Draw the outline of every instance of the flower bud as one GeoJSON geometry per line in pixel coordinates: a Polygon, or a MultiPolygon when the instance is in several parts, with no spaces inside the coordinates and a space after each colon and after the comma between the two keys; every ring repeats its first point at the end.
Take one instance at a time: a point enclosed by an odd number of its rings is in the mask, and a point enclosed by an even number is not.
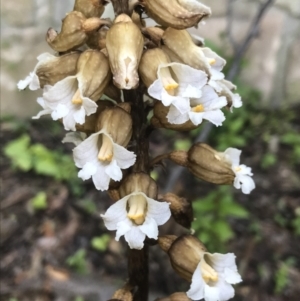
{"type": "Polygon", "coordinates": [[[106,40],[106,46],[108,53],[110,65],[113,75],[114,84],[120,89],[132,89],[137,87],[139,80],[137,71],[144,45],[143,37],[139,29],[127,15],[122,14],[117,17],[114,24],[107,33],[106,40]]]}
{"type": "Polygon", "coordinates": [[[104,49],[106,46],[106,36],[109,29],[107,26],[101,26],[98,30],[90,34],[86,43],[90,48],[95,49],[104,49]]]}
{"type": "Polygon", "coordinates": [[[163,64],[167,64],[171,62],[169,58],[162,50],[158,48],[153,48],[155,49],[150,49],[144,52],[141,59],[139,66],[139,73],[141,77],[142,81],[143,81],[147,88],[158,78],[157,73],[159,65],[163,64]]]}
{"type": "Polygon", "coordinates": [[[192,276],[195,270],[201,259],[202,254],[206,251],[205,246],[195,237],[191,235],[184,235],[177,238],[172,244],[168,251],[169,259],[170,257],[171,264],[175,271],[182,277],[188,281],[191,281],[192,276]]]}
{"type": "Polygon", "coordinates": [[[80,12],[85,15],[86,18],[98,17],[99,18],[103,13],[105,9],[105,5],[109,2],[105,0],[76,0],[74,5],[74,9],[72,10],[80,12]]]}
{"type": "Polygon", "coordinates": [[[192,301],[191,299],[187,297],[186,293],[180,292],[176,292],[178,293],[175,293],[167,297],[163,298],[159,298],[154,301],[192,301]]]}
{"type": "Polygon", "coordinates": [[[82,92],[84,96],[86,96],[95,101],[98,101],[104,92],[105,88],[109,83],[111,79],[111,75],[108,60],[103,53],[96,50],[90,50],[87,50],[80,55],[77,65],[78,77],[78,81],[80,81],[82,85],[82,92]]]}
{"type": "Polygon", "coordinates": [[[121,198],[134,192],[142,192],[150,198],[155,199],[157,198],[157,185],[155,181],[148,175],[145,173],[132,173],[124,179],[119,189],[119,191],[121,198]]]}
{"type": "Polygon", "coordinates": [[[155,45],[159,46],[161,44],[161,40],[164,32],[164,30],[158,27],[146,27],[142,29],[142,31],[143,35],[150,39],[155,45]]]}
{"type": "Polygon", "coordinates": [[[159,236],[158,239],[158,243],[160,247],[164,252],[168,252],[172,244],[178,237],[174,235],[166,235],[162,236],[159,236]]]}
{"type": "Polygon", "coordinates": [[[174,151],[169,154],[168,158],[177,164],[182,166],[187,167],[188,165],[188,153],[186,151],[180,150],[176,150],[178,151],[174,151]]]}
{"type": "Polygon", "coordinates": [[[49,85],[53,86],[59,81],[63,79],[68,76],[76,74],[76,67],[77,63],[80,53],[78,52],[72,52],[67,54],[43,61],[38,64],[35,72],[38,77],[41,89],[42,87],[43,89],[45,85],[49,85]]]}
{"type": "Polygon", "coordinates": [[[100,130],[105,130],[106,132],[112,139],[116,144],[126,147],[131,139],[132,133],[132,120],[130,114],[126,112],[126,111],[119,107],[115,107],[111,108],[107,108],[99,115],[96,126],[96,132],[100,130]]]}
{"type": "Polygon", "coordinates": [[[151,124],[156,128],[164,128],[179,131],[189,131],[194,129],[199,127],[195,125],[189,120],[182,124],[173,124],[168,121],[167,116],[169,112],[170,107],[164,106],[161,101],[157,101],[154,107],[153,114],[153,116],[151,120],[151,124]]]}
{"type": "Polygon", "coordinates": [[[191,228],[191,224],[194,218],[193,215],[193,209],[191,203],[185,198],[181,198],[176,195],[172,193],[168,193],[162,196],[161,195],[160,201],[164,201],[170,203],[170,209],[173,217],[177,223],[186,228],[189,229],[191,228]]]}
{"type": "Polygon", "coordinates": [[[196,0],[143,0],[146,10],[147,14],[152,18],[159,24],[166,27],[171,27],[179,29],[183,29],[195,26],[205,17],[208,17],[211,13],[210,8],[200,3],[196,0]]]}
{"type": "Polygon", "coordinates": [[[187,166],[190,172],[194,174],[197,177],[208,182],[221,185],[224,184],[233,184],[235,176],[230,164],[223,155],[212,148],[208,145],[203,143],[197,143],[191,147],[191,148],[188,152],[188,161],[187,166]]]}
{"type": "Polygon", "coordinates": [[[46,35],[46,40],[52,49],[58,52],[65,52],[70,50],[75,49],[83,45],[87,41],[88,37],[87,33],[96,29],[104,22],[100,19],[96,18],[85,19],[87,18],[80,12],[76,11],[72,11],[63,19],[62,24],[61,32],[58,34],[54,29],[50,28],[46,35]]]}

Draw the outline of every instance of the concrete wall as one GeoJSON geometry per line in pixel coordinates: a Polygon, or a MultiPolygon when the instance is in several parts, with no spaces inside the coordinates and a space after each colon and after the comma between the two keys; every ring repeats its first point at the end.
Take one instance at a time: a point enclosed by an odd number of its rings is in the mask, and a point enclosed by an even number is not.
{"type": "MultiPolygon", "coordinates": [[[[18,80],[23,78],[32,70],[36,63],[36,57],[43,52],[51,52],[44,38],[46,32],[49,27],[60,28],[60,20],[64,17],[65,13],[71,10],[73,5],[73,0],[17,0],[13,1],[1,0],[1,115],[15,115],[21,117],[27,117],[35,115],[39,109],[36,103],[36,99],[41,93],[32,91],[19,92],[16,87],[18,80]]],[[[258,35],[247,52],[246,56],[248,64],[241,74],[241,78],[248,84],[261,90],[264,97],[264,105],[274,107],[293,104],[300,101],[300,60],[298,56],[300,52],[300,0],[277,0],[276,5],[269,10],[264,19],[258,35]]],[[[233,48],[226,37],[227,11],[228,0],[202,0],[202,2],[212,7],[213,15],[204,26],[200,25],[197,34],[211,40],[226,52],[231,53],[233,48]]],[[[263,0],[235,0],[232,13],[233,36],[237,43],[241,42],[246,34],[250,23],[257,10],[259,4],[263,0]]]]}

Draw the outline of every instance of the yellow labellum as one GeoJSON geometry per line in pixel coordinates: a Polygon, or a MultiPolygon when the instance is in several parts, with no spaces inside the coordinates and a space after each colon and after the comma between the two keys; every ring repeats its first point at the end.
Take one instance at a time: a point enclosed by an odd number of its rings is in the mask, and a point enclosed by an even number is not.
{"type": "Polygon", "coordinates": [[[195,112],[199,113],[200,112],[204,112],[204,106],[201,104],[198,105],[192,108],[192,111],[195,112]]]}
{"type": "Polygon", "coordinates": [[[146,215],[147,203],[147,202],[144,196],[140,195],[133,195],[135,196],[131,196],[128,201],[128,210],[129,210],[127,215],[129,219],[131,219],[135,224],[140,225],[144,223],[146,215]]]}
{"type": "Polygon", "coordinates": [[[214,282],[218,280],[218,274],[211,266],[206,263],[204,259],[202,259],[201,262],[200,267],[202,276],[205,282],[208,283],[210,281],[214,281],[214,282]]]}
{"type": "Polygon", "coordinates": [[[81,98],[80,92],[78,88],[72,99],[72,103],[75,104],[82,104],[83,102],[81,98]]]}
{"type": "Polygon", "coordinates": [[[107,136],[103,134],[102,135],[102,144],[98,154],[98,159],[101,161],[111,162],[113,157],[113,145],[111,139],[107,136]]]}

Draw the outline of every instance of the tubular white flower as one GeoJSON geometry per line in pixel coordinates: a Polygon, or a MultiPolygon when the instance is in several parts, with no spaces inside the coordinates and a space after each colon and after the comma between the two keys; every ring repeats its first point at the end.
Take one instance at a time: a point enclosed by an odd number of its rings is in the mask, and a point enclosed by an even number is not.
{"type": "Polygon", "coordinates": [[[207,80],[207,75],[203,71],[195,69],[189,66],[183,64],[177,63],[166,64],[160,65],[157,72],[158,78],[148,89],[149,95],[161,101],[166,106],[174,105],[181,114],[187,113],[190,108],[189,102],[191,98],[197,98],[201,97],[201,88],[206,84],[207,80]]]}
{"type": "Polygon", "coordinates": [[[56,60],[58,58],[57,57],[49,53],[43,53],[37,57],[38,61],[38,62],[34,69],[24,80],[20,80],[17,85],[17,86],[19,90],[24,90],[28,85],[30,90],[36,90],[40,89],[40,84],[38,76],[36,74],[36,70],[42,65],[46,63],[48,63],[52,60],[56,60]]]}
{"type": "Polygon", "coordinates": [[[159,202],[146,196],[143,192],[133,192],[118,201],[110,207],[108,209],[104,215],[101,215],[108,230],[117,230],[116,235],[116,240],[118,241],[120,237],[124,235],[125,239],[128,243],[130,248],[135,249],[141,249],[144,245],[144,241],[146,236],[150,238],[157,239],[158,235],[158,226],[163,224],[170,218],[171,214],[169,207],[169,203],[163,202],[159,202]]]}
{"type": "Polygon", "coordinates": [[[226,301],[234,296],[234,290],[232,285],[242,281],[241,277],[237,270],[237,267],[235,263],[235,255],[232,253],[224,254],[203,252],[201,259],[192,277],[191,285],[189,290],[186,295],[193,300],[199,300],[204,298],[205,301],[226,301]]]}
{"type": "Polygon", "coordinates": [[[135,163],[136,156],[134,153],[127,150],[123,147],[115,143],[110,136],[104,129],[91,135],[76,147],[73,149],[74,160],[77,167],[81,168],[77,176],[85,180],[86,180],[92,177],[93,183],[97,189],[103,191],[108,189],[110,180],[120,181],[122,178],[122,173],[121,169],[127,169],[135,163]]]}
{"type": "Polygon", "coordinates": [[[82,93],[82,85],[81,81],[84,80],[79,76],[68,76],[54,85],[49,88],[44,92],[43,97],[45,103],[48,108],[52,109],[51,117],[55,120],[62,118],[63,123],[66,130],[70,130],[75,131],[76,127],[75,128],[76,123],[81,124],[85,123],[85,116],[88,116],[96,112],[97,108],[97,104],[89,98],[84,96],[82,93]]]}
{"type": "Polygon", "coordinates": [[[169,122],[175,124],[181,124],[189,120],[194,124],[198,125],[202,123],[203,119],[205,119],[217,126],[220,126],[225,119],[225,117],[221,109],[223,107],[227,105],[227,101],[225,97],[219,97],[211,86],[205,85],[202,89],[202,96],[199,98],[191,98],[190,103],[190,108],[188,113],[182,114],[177,110],[175,106],[171,106],[169,112],[167,116],[169,122]]]}
{"type": "Polygon", "coordinates": [[[234,181],[233,186],[238,189],[241,189],[244,194],[248,194],[255,188],[255,184],[252,178],[253,174],[250,167],[248,167],[244,164],[240,165],[240,160],[241,150],[239,150],[235,148],[227,148],[224,153],[221,153],[227,161],[231,164],[233,172],[235,173],[235,177],[234,181]]]}

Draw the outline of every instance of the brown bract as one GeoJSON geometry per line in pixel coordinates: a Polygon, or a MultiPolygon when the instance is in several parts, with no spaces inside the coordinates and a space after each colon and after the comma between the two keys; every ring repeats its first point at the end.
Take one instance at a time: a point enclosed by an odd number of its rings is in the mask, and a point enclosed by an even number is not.
{"type": "Polygon", "coordinates": [[[188,0],[190,1],[182,0],[143,0],[148,15],[152,18],[159,24],[166,27],[171,27],[179,29],[183,29],[195,26],[204,18],[210,16],[211,12],[210,8],[202,4],[195,0],[188,0]]]}
{"type": "Polygon", "coordinates": [[[120,197],[122,198],[134,192],[142,192],[148,196],[149,198],[156,199],[157,197],[157,184],[148,174],[140,172],[138,173],[133,173],[127,176],[123,181],[119,189],[120,197]]]}
{"type": "Polygon", "coordinates": [[[187,166],[190,172],[191,172],[197,177],[208,182],[221,185],[223,184],[232,185],[235,175],[232,169],[230,164],[215,150],[208,145],[203,143],[197,143],[191,147],[191,148],[188,152],[188,162],[187,166]]]}
{"type": "Polygon", "coordinates": [[[59,81],[63,79],[68,76],[76,75],[76,67],[78,59],[80,55],[80,52],[72,52],[67,54],[63,55],[49,61],[46,60],[45,63],[39,65],[36,71],[37,76],[38,76],[41,88],[44,88],[45,85],[49,85],[53,86],[59,81]]]}
{"type": "Polygon", "coordinates": [[[139,80],[137,69],[141,58],[144,42],[143,37],[139,29],[127,15],[122,14],[116,18],[115,24],[109,30],[106,37],[106,46],[108,53],[110,66],[113,74],[113,83],[120,89],[133,89],[138,86],[139,80]]]}
{"type": "Polygon", "coordinates": [[[95,101],[98,101],[104,92],[111,79],[111,74],[107,57],[99,51],[95,50],[87,50],[80,55],[77,65],[78,80],[82,87],[82,91],[83,95],[95,101]]]}

